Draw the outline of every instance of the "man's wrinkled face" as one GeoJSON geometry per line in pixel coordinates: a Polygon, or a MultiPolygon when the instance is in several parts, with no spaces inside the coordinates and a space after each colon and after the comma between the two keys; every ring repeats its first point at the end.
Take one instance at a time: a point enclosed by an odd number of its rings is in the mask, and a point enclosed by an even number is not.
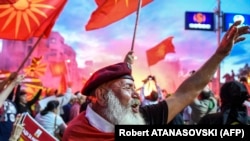
{"type": "Polygon", "coordinates": [[[136,93],[134,83],[132,80],[128,79],[120,79],[111,84],[107,94],[108,95],[107,104],[107,109],[105,112],[106,116],[108,117],[110,121],[113,121],[113,124],[118,124],[116,125],[123,124],[145,124],[144,120],[139,112],[140,101],[138,93],[136,93]]]}

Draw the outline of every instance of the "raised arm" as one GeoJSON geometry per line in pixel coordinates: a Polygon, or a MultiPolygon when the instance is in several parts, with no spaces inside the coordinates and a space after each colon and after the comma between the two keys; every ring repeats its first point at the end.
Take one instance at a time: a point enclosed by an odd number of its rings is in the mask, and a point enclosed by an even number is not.
{"type": "Polygon", "coordinates": [[[7,85],[7,87],[2,90],[0,94],[0,108],[4,102],[7,98],[16,85],[20,83],[24,78],[24,76],[22,75],[18,75],[15,79],[11,81],[9,85],[7,85]]]}
{"type": "Polygon", "coordinates": [[[193,101],[199,94],[202,90],[209,82],[215,73],[219,65],[224,58],[229,55],[232,48],[235,43],[245,40],[245,38],[240,36],[242,35],[249,34],[250,32],[249,27],[247,26],[236,27],[242,22],[238,21],[236,21],[226,33],[222,39],[221,43],[220,44],[215,52],[194,74],[186,79],[177,89],[173,95],[165,100],[167,102],[169,111],[168,113],[168,117],[167,122],[171,121],[175,116],[176,115],[188,105],[193,102],[193,101]]]}
{"type": "Polygon", "coordinates": [[[160,102],[163,98],[162,90],[160,86],[158,84],[156,80],[155,76],[152,76],[152,80],[153,80],[158,94],[158,99],[160,102]]]}
{"type": "Polygon", "coordinates": [[[39,89],[35,96],[34,96],[32,100],[28,101],[27,104],[29,107],[36,103],[39,99],[42,93],[42,89],[39,89]]]}

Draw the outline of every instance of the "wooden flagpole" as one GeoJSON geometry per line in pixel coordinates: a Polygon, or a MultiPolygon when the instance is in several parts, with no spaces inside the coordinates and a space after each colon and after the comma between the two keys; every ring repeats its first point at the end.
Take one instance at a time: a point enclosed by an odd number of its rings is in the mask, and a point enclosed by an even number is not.
{"type": "Polygon", "coordinates": [[[44,35],[43,33],[41,36],[40,35],[38,39],[32,48],[28,53],[28,54],[22,62],[20,66],[19,67],[16,72],[19,73],[21,69],[22,69],[24,65],[27,61],[30,56],[33,52],[42,38],[44,35]]]}
{"type": "Polygon", "coordinates": [[[136,14],[136,18],[134,30],[132,42],[131,51],[135,50],[134,49],[134,45],[135,43],[136,33],[138,24],[140,11],[142,4],[142,0],[139,0],[138,3],[137,11],[136,14]]]}

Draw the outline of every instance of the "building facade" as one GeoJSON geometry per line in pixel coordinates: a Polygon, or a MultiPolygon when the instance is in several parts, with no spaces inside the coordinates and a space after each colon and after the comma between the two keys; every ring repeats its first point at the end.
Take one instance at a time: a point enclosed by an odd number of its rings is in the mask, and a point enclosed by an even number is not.
{"type": "MultiPolygon", "coordinates": [[[[76,53],[73,48],[68,45],[64,42],[64,38],[61,36],[59,32],[55,32],[53,31],[48,38],[42,38],[39,42],[37,38],[31,38],[26,41],[3,40],[2,48],[2,52],[0,54],[0,59],[2,60],[0,64],[0,70],[6,70],[12,72],[14,72],[20,69],[19,73],[25,73],[23,70],[31,64],[34,57],[41,58],[41,64],[45,64],[46,66],[44,73],[37,76],[41,80],[44,87],[47,88],[59,89],[62,84],[62,78],[63,76],[66,83],[71,82],[72,84],[73,91],[81,90],[82,86],[83,79],[80,73],[80,69],[78,67],[76,60],[76,53]],[[58,68],[54,68],[56,64],[61,64],[65,69],[60,68],[59,73],[55,74],[54,71],[58,68]],[[28,59],[24,62],[26,63],[20,68],[21,64],[22,64],[28,55],[28,59]],[[35,49],[32,51],[33,47],[35,49]]],[[[42,71],[38,69],[34,71],[42,71]]]]}

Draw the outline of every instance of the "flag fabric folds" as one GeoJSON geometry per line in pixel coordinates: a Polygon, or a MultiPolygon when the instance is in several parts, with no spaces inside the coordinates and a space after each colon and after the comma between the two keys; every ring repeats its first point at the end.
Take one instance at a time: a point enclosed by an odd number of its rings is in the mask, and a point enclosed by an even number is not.
{"type": "Polygon", "coordinates": [[[61,78],[58,90],[58,94],[64,94],[66,92],[67,86],[67,81],[65,75],[62,75],[61,78]]]}
{"type": "MultiPolygon", "coordinates": [[[[85,27],[86,31],[97,29],[107,26],[129,15],[136,11],[138,7],[139,0],[96,0],[97,8],[92,14],[86,26],[85,27]]],[[[148,4],[154,0],[142,0],[142,7],[148,4]]]]}
{"type": "Polygon", "coordinates": [[[164,59],[166,54],[171,53],[175,53],[175,48],[172,42],[173,37],[171,37],[173,36],[169,37],[154,47],[150,49],[147,50],[146,53],[147,58],[148,66],[151,66],[155,64],[161,60],[164,59]]]}
{"type": "Polygon", "coordinates": [[[67,1],[68,0],[36,0],[30,1],[24,0],[20,0],[13,4],[1,4],[0,7],[0,38],[14,40],[26,40],[32,37],[39,37],[43,35],[45,35],[42,37],[48,37],[55,22],[67,1]]]}
{"type": "Polygon", "coordinates": [[[23,70],[26,76],[35,77],[39,78],[40,77],[44,75],[47,69],[47,67],[46,63],[42,63],[42,56],[40,57],[33,57],[30,65],[24,68],[23,70]]]}
{"type": "Polygon", "coordinates": [[[0,0],[0,4],[12,4],[16,2],[18,0],[0,0]]]}
{"type": "Polygon", "coordinates": [[[40,79],[36,77],[32,77],[26,76],[24,80],[23,80],[21,84],[21,88],[27,93],[27,100],[29,101],[33,99],[35,95],[39,90],[39,89],[43,89],[44,88],[41,79],[40,79]]]}

